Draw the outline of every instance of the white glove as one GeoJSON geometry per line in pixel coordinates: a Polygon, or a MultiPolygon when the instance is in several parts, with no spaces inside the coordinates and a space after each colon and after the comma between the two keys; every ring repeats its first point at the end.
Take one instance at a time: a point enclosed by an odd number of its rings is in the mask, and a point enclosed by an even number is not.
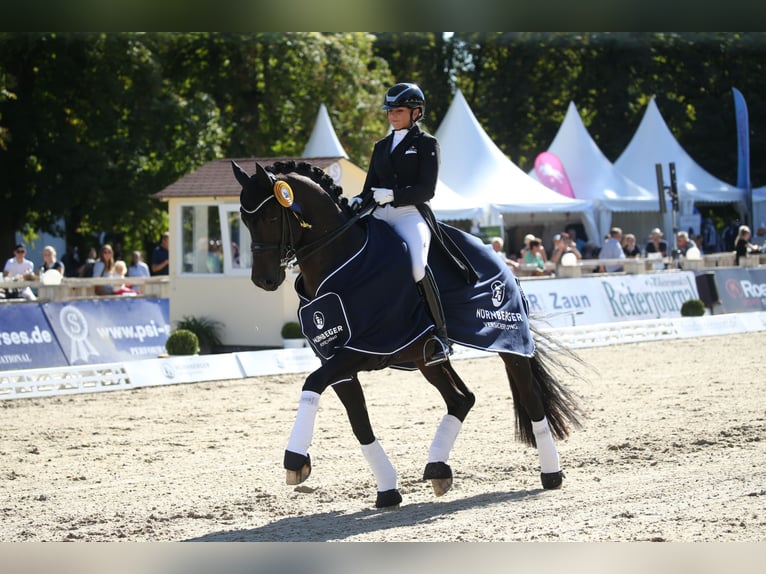
{"type": "Polygon", "coordinates": [[[394,199],[394,194],[393,189],[387,188],[380,188],[372,187],[373,195],[374,199],[378,205],[384,205],[393,201],[394,199]]]}
{"type": "Polygon", "coordinates": [[[348,205],[351,209],[351,210],[355,212],[356,211],[361,207],[362,202],[362,198],[359,196],[355,196],[348,201],[348,205]]]}

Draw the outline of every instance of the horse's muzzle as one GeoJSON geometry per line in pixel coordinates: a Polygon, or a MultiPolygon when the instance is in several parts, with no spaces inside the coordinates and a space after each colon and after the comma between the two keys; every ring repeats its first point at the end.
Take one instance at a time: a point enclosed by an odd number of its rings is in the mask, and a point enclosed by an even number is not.
{"type": "Polygon", "coordinates": [[[251,275],[251,280],[257,287],[266,291],[275,291],[284,281],[286,276],[284,270],[280,270],[278,276],[274,277],[266,277],[258,276],[253,273],[251,275]]]}

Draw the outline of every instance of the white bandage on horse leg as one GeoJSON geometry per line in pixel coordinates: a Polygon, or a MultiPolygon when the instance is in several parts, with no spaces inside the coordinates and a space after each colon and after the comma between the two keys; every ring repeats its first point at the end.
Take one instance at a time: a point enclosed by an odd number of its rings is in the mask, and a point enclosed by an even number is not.
{"type": "Polygon", "coordinates": [[[364,456],[374,475],[377,485],[377,491],[383,492],[397,488],[397,474],[391,462],[377,439],[367,445],[361,445],[361,449],[364,456]]]}
{"type": "Polygon", "coordinates": [[[320,395],[312,391],[302,391],[299,403],[298,410],[292,431],[288,441],[287,450],[299,454],[306,455],[313,436],[315,419],[318,411],[320,395]]]}
{"type": "Polygon", "coordinates": [[[532,426],[536,441],[541,468],[541,472],[546,473],[551,473],[560,471],[560,464],[558,452],[553,440],[548,422],[546,416],[540,421],[532,421],[532,426]]]}
{"type": "Polygon", "coordinates": [[[428,462],[447,462],[450,453],[462,426],[462,422],[453,415],[447,414],[442,419],[437,429],[429,450],[428,462]]]}

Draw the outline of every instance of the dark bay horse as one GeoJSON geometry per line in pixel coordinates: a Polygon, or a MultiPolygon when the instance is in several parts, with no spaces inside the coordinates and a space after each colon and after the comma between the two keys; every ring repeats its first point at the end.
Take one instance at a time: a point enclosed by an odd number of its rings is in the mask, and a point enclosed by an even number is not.
{"type": "MultiPolygon", "coordinates": [[[[258,164],[252,177],[232,161],[235,176],[241,185],[241,216],[251,235],[252,266],[251,279],[257,287],[273,292],[285,281],[287,267],[296,261],[301,271],[295,286],[302,304],[299,313],[302,329],[322,364],[306,378],[284,459],[288,484],[299,484],[308,478],[312,468],[308,452],[321,393],[331,386],[344,406],[354,433],[377,482],[377,508],[398,507],[402,499],[397,487],[396,472],[372,430],[358,373],[390,367],[415,368],[439,391],[447,408],[431,444],[423,479],[431,481],[437,497],[451,488],[452,472],[447,460],[465,418],[476,401],[449,361],[426,367],[423,348],[433,327],[411,277],[409,257],[392,229],[371,217],[364,219],[350,209],[338,186],[320,169],[306,163],[280,162],[266,168],[258,164]],[[370,252],[373,244],[384,245],[374,256],[370,252]]],[[[542,485],[547,490],[561,487],[563,476],[554,439],[564,439],[580,425],[583,412],[575,395],[554,376],[550,363],[561,365],[543,349],[528,323],[526,301],[517,280],[496,256],[487,260],[487,250],[470,243],[463,248],[470,261],[481,259],[492,267],[484,304],[468,300],[469,315],[482,316],[482,333],[474,333],[476,317],[451,319],[450,310],[465,303],[461,286],[453,305],[442,287],[450,280],[450,272],[435,273],[443,297],[450,341],[498,353],[504,363],[513,399],[517,439],[538,449],[542,485]],[[503,299],[516,301],[512,311],[491,310],[503,299]],[[494,343],[509,338],[518,347],[508,350],[494,343]],[[460,327],[469,332],[460,339],[460,327]]],[[[459,239],[462,232],[438,223],[459,239]]],[[[435,257],[432,244],[429,265],[435,257]]]]}

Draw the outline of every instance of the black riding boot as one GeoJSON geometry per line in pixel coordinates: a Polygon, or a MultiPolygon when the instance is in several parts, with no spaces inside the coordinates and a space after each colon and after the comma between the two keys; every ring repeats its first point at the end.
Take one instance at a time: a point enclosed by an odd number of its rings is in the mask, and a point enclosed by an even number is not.
{"type": "Polygon", "coordinates": [[[435,327],[433,335],[426,342],[424,349],[424,358],[426,366],[435,365],[447,361],[452,351],[449,345],[445,317],[438,290],[435,280],[430,269],[426,266],[426,273],[423,279],[417,284],[429,311],[434,321],[435,327]],[[434,348],[429,356],[426,352],[429,347],[434,348]]]}

